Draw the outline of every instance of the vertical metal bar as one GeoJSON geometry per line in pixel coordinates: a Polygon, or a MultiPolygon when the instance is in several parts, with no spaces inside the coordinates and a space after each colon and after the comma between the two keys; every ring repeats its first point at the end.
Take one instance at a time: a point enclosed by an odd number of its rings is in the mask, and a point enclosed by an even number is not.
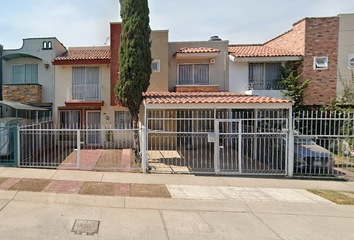
{"type": "Polygon", "coordinates": [[[75,130],[77,131],[77,168],[80,169],[81,165],[80,167],[81,163],[81,149],[80,134],[80,129],[75,130]]]}
{"type": "Polygon", "coordinates": [[[219,160],[219,120],[216,119],[216,115],[214,115],[215,120],[214,121],[215,138],[214,147],[214,170],[216,174],[218,174],[220,173],[219,160]]]}
{"type": "Polygon", "coordinates": [[[142,148],[143,148],[142,151],[142,163],[143,173],[146,173],[147,167],[147,161],[146,146],[147,142],[146,144],[146,137],[145,139],[146,134],[146,128],[145,126],[141,126],[143,127],[139,130],[142,131],[142,139],[144,139],[143,141],[142,148]]]}
{"type": "Polygon", "coordinates": [[[242,120],[241,120],[239,121],[238,122],[238,133],[239,131],[238,136],[238,159],[239,169],[239,173],[242,174],[242,152],[241,154],[242,148],[242,120]]]}
{"type": "Polygon", "coordinates": [[[288,156],[288,161],[285,162],[289,165],[287,165],[287,174],[289,177],[293,177],[294,169],[294,142],[293,119],[293,114],[292,107],[290,107],[289,110],[288,122],[289,126],[288,137],[289,141],[288,142],[288,148],[286,148],[288,152],[287,151],[286,156],[288,156]]]}

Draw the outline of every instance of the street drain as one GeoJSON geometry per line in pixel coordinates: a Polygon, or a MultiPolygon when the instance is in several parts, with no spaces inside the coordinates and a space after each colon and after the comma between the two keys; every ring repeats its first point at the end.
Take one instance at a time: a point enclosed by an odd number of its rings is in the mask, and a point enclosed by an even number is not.
{"type": "Polygon", "coordinates": [[[89,235],[93,235],[98,233],[100,221],[88,220],[76,220],[72,229],[72,233],[73,232],[78,235],[84,234],[89,235]]]}

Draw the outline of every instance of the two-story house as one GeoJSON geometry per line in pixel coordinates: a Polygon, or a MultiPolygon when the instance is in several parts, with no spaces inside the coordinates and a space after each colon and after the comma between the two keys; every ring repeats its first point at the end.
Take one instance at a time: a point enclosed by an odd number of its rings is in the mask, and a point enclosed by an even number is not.
{"type": "MultiPolygon", "coordinates": [[[[96,47],[77,47],[69,48],[67,52],[53,59],[53,63],[55,70],[56,92],[61,94],[56,94],[55,101],[55,119],[61,128],[88,128],[101,129],[102,127],[120,129],[131,129],[130,115],[127,109],[120,106],[114,94],[114,88],[118,80],[119,73],[118,56],[118,52],[120,43],[121,23],[111,23],[111,41],[110,46],[96,47]]],[[[153,63],[149,91],[168,91],[168,60],[167,56],[168,44],[168,31],[152,31],[151,35],[153,63]]],[[[96,139],[104,139],[101,133],[97,132],[98,136],[94,137],[96,143],[100,141],[96,139]]]]}
{"type": "MultiPolygon", "coordinates": [[[[23,103],[47,108],[51,110],[57,92],[55,92],[54,68],[52,64],[52,59],[66,52],[66,47],[54,37],[48,38],[29,38],[23,40],[23,46],[19,49],[4,49],[0,55],[2,71],[0,75],[2,86],[2,100],[7,101],[23,103]]],[[[3,111],[3,116],[14,116],[10,109],[6,111],[3,111]]],[[[19,111],[19,116],[29,118],[27,111],[19,111]]]]}
{"type": "Polygon", "coordinates": [[[353,61],[354,55],[354,44],[352,40],[354,35],[354,14],[339,14],[338,16],[332,17],[327,17],[305,18],[293,24],[293,28],[285,33],[274,38],[263,44],[255,45],[230,45],[229,49],[230,69],[230,90],[233,91],[264,96],[281,97],[281,87],[276,83],[280,78],[279,66],[287,61],[295,61],[302,60],[302,64],[300,70],[302,73],[302,79],[312,79],[312,83],[305,91],[304,105],[326,105],[330,104],[331,100],[339,99],[341,94],[342,88],[339,77],[349,78],[354,67],[353,61]]]}

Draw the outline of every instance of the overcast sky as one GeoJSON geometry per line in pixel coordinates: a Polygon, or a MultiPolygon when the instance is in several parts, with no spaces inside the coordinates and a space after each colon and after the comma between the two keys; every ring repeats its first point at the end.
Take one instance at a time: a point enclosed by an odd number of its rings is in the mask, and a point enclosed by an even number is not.
{"type": "MultiPolygon", "coordinates": [[[[153,30],[160,30],[169,29],[169,41],[184,41],[207,40],[213,35],[218,35],[221,39],[226,39],[235,44],[240,43],[262,43],[290,29],[293,23],[305,17],[334,16],[340,13],[354,13],[354,0],[348,0],[221,0],[149,0],[150,16],[150,25],[153,30]]],[[[109,35],[109,22],[120,21],[118,0],[0,0],[0,43],[6,49],[21,48],[23,38],[46,37],[57,37],[66,47],[79,46],[102,46],[109,35]]]]}

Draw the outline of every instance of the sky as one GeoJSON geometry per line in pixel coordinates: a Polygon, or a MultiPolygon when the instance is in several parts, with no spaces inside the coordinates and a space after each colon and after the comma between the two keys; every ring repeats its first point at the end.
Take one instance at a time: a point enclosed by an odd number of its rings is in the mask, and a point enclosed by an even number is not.
{"type": "MultiPolygon", "coordinates": [[[[230,44],[246,44],[263,43],[291,29],[293,24],[305,17],[335,16],[341,13],[354,13],[354,0],[348,0],[220,0],[149,0],[150,18],[150,25],[153,30],[169,30],[169,41],[198,41],[207,40],[212,36],[216,35],[225,40],[229,40],[230,44]]],[[[109,35],[109,23],[121,20],[119,13],[120,7],[119,0],[0,0],[0,43],[7,49],[17,49],[22,47],[22,39],[26,38],[47,37],[55,37],[67,47],[84,46],[104,46],[109,35]]]]}

